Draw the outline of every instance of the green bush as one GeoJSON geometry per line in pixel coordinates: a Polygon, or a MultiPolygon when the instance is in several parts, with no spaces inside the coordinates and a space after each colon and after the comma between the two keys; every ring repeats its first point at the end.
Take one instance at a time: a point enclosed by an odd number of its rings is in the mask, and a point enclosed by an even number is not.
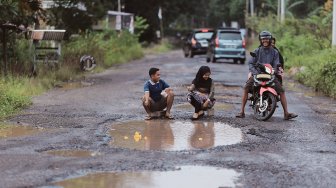
{"type": "Polygon", "coordinates": [[[118,33],[113,31],[106,31],[102,33],[92,33],[85,37],[81,37],[74,39],[65,45],[63,52],[63,66],[79,67],[79,60],[81,56],[86,55],[90,55],[94,57],[96,61],[99,66],[109,67],[115,64],[122,63],[143,57],[143,51],[138,41],[137,37],[127,32],[118,33]]]}
{"type": "Polygon", "coordinates": [[[32,64],[32,53],[29,49],[30,41],[23,39],[18,39],[15,44],[13,50],[14,55],[11,56],[10,63],[11,76],[9,76],[0,80],[0,119],[7,117],[30,105],[32,96],[37,95],[53,87],[59,82],[63,82],[76,79],[84,74],[83,72],[79,70],[79,61],[81,56],[86,55],[92,55],[96,60],[98,65],[97,69],[102,70],[115,64],[127,62],[139,58],[143,57],[144,53],[142,48],[138,41],[137,37],[127,32],[118,33],[111,31],[107,31],[100,33],[92,33],[84,37],[80,36],[70,41],[67,41],[62,44],[62,57],[61,57],[59,69],[50,70],[50,67],[42,64],[38,64],[38,75],[34,78],[28,78],[32,64]]]}
{"type": "Polygon", "coordinates": [[[41,92],[43,88],[39,87],[33,86],[29,83],[31,81],[27,78],[8,78],[5,80],[0,80],[0,119],[4,119],[3,118],[13,114],[26,107],[31,104],[31,97],[33,94],[37,94],[41,92]]]}
{"type": "Polygon", "coordinates": [[[308,56],[300,56],[294,60],[301,63],[296,67],[303,67],[301,71],[295,76],[298,80],[306,85],[312,87],[316,90],[324,93],[330,96],[335,98],[336,96],[336,52],[330,49],[326,49],[328,50],[319,51],[315,53],[308,56]]]}

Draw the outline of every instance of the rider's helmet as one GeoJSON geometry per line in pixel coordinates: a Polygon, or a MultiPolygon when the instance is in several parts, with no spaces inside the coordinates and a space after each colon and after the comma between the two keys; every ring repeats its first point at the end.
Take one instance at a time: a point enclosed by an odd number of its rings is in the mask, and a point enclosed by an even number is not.
{"type": "Polygon", "coordinates": [[[271,45],[272,34],[268,31],[262,31],[261,33],[260,31],[259,38],[260,43],[262,46],[262,39],[266,39],[265,38],[269,39],[269,45],[271,45]]]}

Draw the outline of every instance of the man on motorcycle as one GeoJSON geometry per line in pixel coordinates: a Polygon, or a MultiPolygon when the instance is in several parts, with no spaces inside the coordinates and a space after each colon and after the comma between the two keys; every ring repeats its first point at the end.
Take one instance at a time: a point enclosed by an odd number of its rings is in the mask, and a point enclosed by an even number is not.
{"type": "MultiPolygon", "coordinates": [[[[260,68],[256,65],[257,63],[262,64],[270,64],[273,68],[275,70],[275,74],[277,74],[280,63],[279,55],[278,51],[273,48],[271,44],[272,34],[267,31],[262,31],[259,35],[259,40],[262,46],[258,48],[253,52],[256,54],[256,57],[252,57],[249,62],[249,69],[253,76],[254,75],[260,74],[261,72],[260,68]]],[[[287,120],[292,119],[297,117],[298,115],[288,112],[287,106],[287,102],[284,90],[279,82],[276,78],[274,81],[275,85],[274,88],[280,96],[281,103],[283,107],[284,113],[284,119],[287,120]]],[[[245,84],[244,91],[242,101],[241,111],[235,116],[238,118],[245,118],[245,113],[244,111],[248,96],[248,93],[252,91],[253,89],[254,80],[252,75],[245,84]]]]}
{"type": "Polygon", "coordinates": [[[271,44],[273,48],[277,50],[279,54],[279,58],[281,66],[280,66],[278,70],[278,74],[276,75],[278,79],[282,86],[282,79],[284,75],[285,60],[284,59],[280,52],[280,51],[275,45],[276,41],[275,37],[272,37],[271,44]]]}

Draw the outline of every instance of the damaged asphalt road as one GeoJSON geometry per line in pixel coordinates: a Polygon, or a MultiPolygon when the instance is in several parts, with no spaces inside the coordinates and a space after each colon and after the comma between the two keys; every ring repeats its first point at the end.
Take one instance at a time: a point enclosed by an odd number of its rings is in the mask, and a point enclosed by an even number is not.
{"type": "Polygon", "coordinates": [[[242,87],[247,79],[248,66],[233,64],[229,62],[206,64],[203,56],[190,59],[184,58],[181,51],[173,51],[162,55],[150,55],[142,59],[110,69],[102,73],[88,76],[81,83],[55,89],[35,98],[31,107],[7,122],[8,126],[23,126],[33,128],[37,131],[22,132],[14,137],[9,133],[3,137],[0,129],[0,187],[34,187],[51,186],[58,181],[95,172],[168,171],[176,170],[181,166],[197,166],[220,167],[234,170],[240,174],[234,185],[240,187],[336,187],[336,181],[334,177],[336,173],[336,101],[326,97],[311,95],[308,89],[287,79],[285,85],[290,111],[299,114],[298,118],[292,121],[284,121],[280,102],[274,116],[267,122],[256,121],[252,116],[252,110],[247,106],[245,119],[237,119],[233,117],[239,110],[241,101],[242,87]],[[137,143],[124,141],[133,139],[133,135],[129,135],[125,132],[118,134],[120,124],[134,121],[142,122],[145,115],[140,99],[143,94],[143,84],[148,78],[148,69],[153,66],[161,69],[161,77],[174,88],[175,98],[172,112],[176,120],[163,124],[166,128],[159,131],[153,128],[148,131],[150,125],[134,126],[124,131],[138,131],[139,135],[134,135],[134,139],[152,138],[152,143],[161,142],[153,146],[136,145],[137,143]],[[187,86],[192,80],[201,65],[209,65],[212,70],[212,77],[215,81],[217,102],[214,117],[201,120],[200,125],[191,123],[192,109],[186,100],[187,86]],[[220,126],[219,122],[237,135],[236,130],[242,138],[231,143],[236,137],[226,137],[225,133],[216,136],[216,131],[220,126]],[[51,153],[58,150],[83,151],[72,154],[55,155],[51,153]],[[190,128],[181,131],[179,125],[182,127],[185,122],[190,128]],[[229,140],[226,145],[221,138],[229,140]],[[204,129],[210,124],[214,128],[204,129]],[[154,139],[156,134],[163,135],[156,137],[159,141],[154,139]]]}

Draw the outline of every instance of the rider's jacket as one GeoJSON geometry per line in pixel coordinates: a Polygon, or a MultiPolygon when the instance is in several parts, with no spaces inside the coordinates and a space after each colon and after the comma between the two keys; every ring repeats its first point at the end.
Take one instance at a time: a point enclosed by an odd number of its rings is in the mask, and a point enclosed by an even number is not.
{"type": "Polygon", "coordinates": [[[261,71],[256,65],[257,63],[264,64],[271,64],[275,71],[275,74],[277,74],[278,70],[278,64],[280,64],[279,54],[277,50],[272,47],[260,47],[253,51],[256,55],[256,57],[252,57],[249,61],[249,68],[250,72],[254,75],[261,73],[261,71]]]}

